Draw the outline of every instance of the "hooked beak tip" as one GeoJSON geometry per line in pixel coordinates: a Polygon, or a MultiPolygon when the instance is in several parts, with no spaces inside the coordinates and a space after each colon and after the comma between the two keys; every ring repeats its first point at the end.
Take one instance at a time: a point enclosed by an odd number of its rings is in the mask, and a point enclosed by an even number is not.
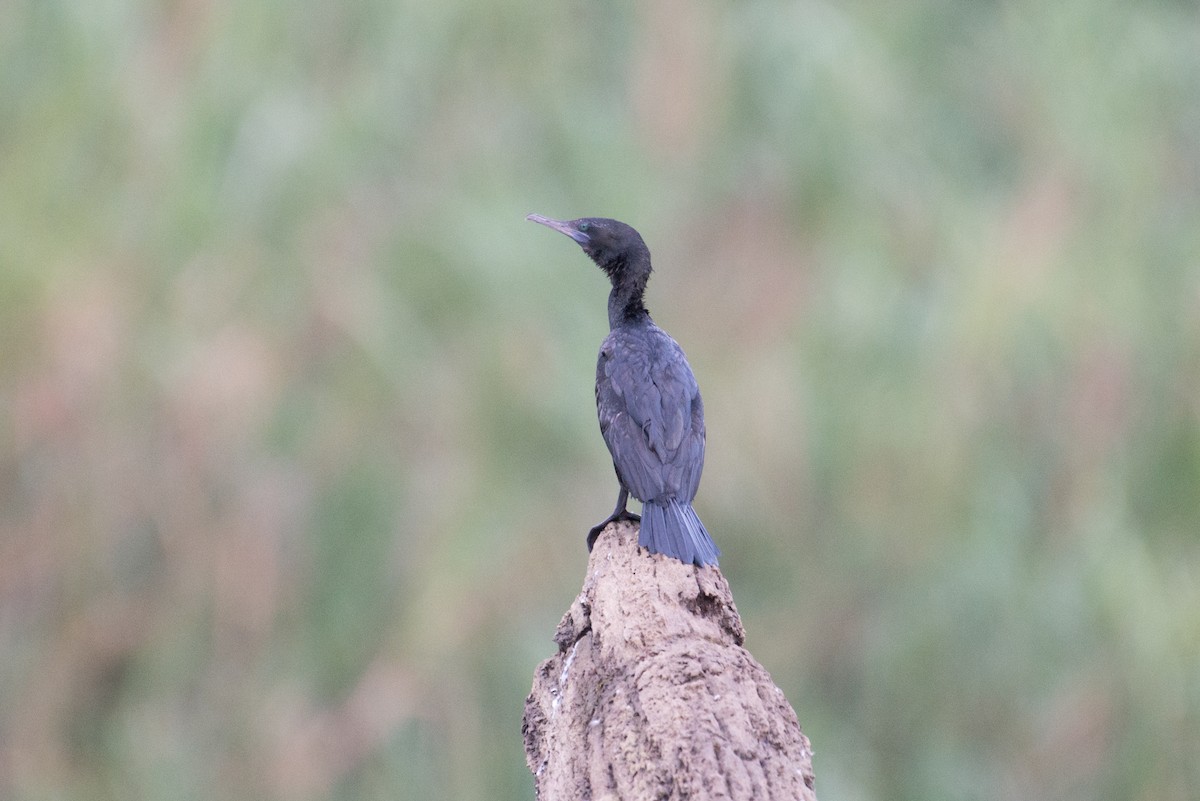
{"type": "Polygon", "coordinates": [[[571,222],[552,219],[536,213],[527,214],[526,220],[544,225],[568,236],[581,245],[587,244],[590,240],[589,236],[576,228],[571,222]]]}

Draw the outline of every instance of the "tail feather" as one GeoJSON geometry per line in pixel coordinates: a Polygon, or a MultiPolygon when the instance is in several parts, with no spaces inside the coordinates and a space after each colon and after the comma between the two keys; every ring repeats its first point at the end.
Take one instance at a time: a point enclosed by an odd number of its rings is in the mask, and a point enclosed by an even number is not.
{"type": "Polygon", "coordinates": [[[660,553],[677,559],[685,564],[716,565],[720,552],[690,505],[671,499],[664,503],[650,501],[643,504],[639,541],[639,545],[654,553],[660,553]]]}

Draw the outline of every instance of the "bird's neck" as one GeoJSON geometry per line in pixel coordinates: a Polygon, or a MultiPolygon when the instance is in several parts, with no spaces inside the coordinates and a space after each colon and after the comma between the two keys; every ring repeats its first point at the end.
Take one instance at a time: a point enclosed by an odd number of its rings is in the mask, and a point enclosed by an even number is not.
{"type": "Polygon", "coordinates": [[[614,286],[610,294],[608,304],[608,313],[610,329],[649,318],[648,312],[644,305],[645,281],[639,286],[620,285],[614,286]]]}
{"type": "Polygon", "coordinates": [[[644,304],[644,295],[650,272],[649,259],[637,259],[630,263],[623,260],[614,264],[605,265],[604,269],[613,281],[608,303],[608,315],[611,329],[650,318],[644,304]]]}

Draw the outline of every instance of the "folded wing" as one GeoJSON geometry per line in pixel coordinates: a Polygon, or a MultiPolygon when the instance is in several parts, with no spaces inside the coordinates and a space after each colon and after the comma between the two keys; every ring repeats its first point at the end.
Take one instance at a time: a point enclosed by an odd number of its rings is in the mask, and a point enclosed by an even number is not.
{"type": "Polygon", "coordinates": [[[689,504],[696,494],[703,466],[705,439],[702,402],[697,384],[681,348],[662,330],[653,326],[648,337],[643,329],[636,337],[618,329],[611,333],[602,346],[597,368],[596,399],[601,430],[621,481],[639,501],[674,498],[689,504]]]}

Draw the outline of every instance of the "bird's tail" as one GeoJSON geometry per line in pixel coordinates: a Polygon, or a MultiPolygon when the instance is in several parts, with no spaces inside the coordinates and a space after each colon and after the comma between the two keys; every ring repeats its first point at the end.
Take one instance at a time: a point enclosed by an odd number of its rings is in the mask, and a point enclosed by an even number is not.
{"type": "Polygon", "coordinates": [[[686,564],[715,565],[720,552],[690,505],[671,498],[664,502],[648,501],[643,504],[639,538],[639,545],[654,553],[659,553],[673,557],[686,564]]]}

